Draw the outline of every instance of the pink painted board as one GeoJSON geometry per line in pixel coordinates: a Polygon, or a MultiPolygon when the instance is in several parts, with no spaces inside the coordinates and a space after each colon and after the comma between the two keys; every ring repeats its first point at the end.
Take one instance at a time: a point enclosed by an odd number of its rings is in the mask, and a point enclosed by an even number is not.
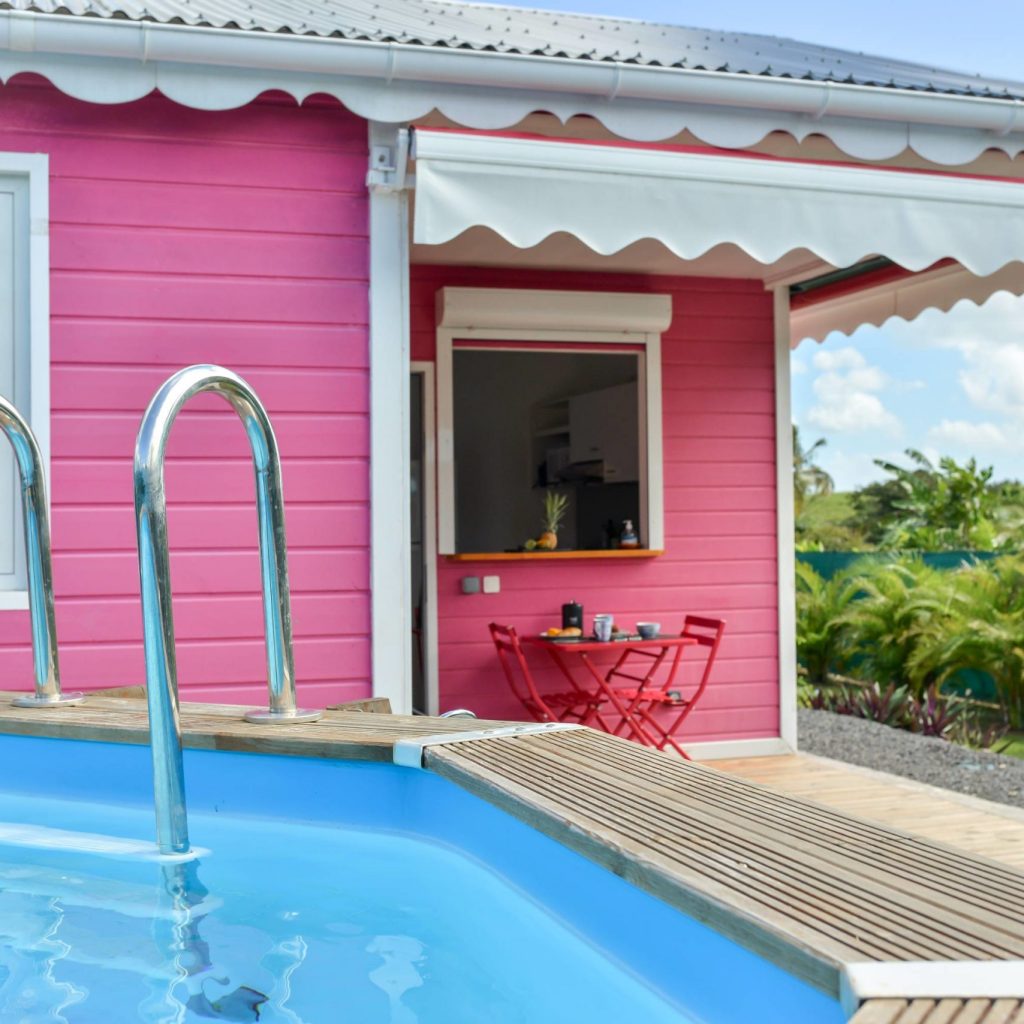
{"type": "MultiPolygon", "coordinates": [[[[462,563],[438,560],[440,699],[442,709],[464,705],[487,717],[526,717],[502,677],[486,628],[490,620],[511,624],[524,634],[559,624],[561,603],[579,599],[588,613],[611,612],[623,623],[656,619],[667,629],[679,629],[686,612],[724,617],[728,624],[709,689],[687,723],[686,740],[709,740],[771,737],[779,734],[773,334],[772,301],[759,282],[421,266],[412,268],[412,358],[434,359],[435,294],[443,286],[463,286],[666,292],[673,296],[674,321],[662,339],[663,357],[666,554],[662,558],[633,562],[590,561],[462,563]],[[501,575],[500,595],[463,595],[459,588],[461,576],[491,574],[501,575]]],[[[528,655],[542,685],[559,686],[544,652],[529,651],[528,655]]],[[[699,659],[684,660],[684,679],[695,679],[699,659]]]]}
{"type": "MultiPolygon", "coordinates": [[[[144,681],[132,489],[132,453],[140,416],[156,388],[174,370],[194,362],[222,362],[248,379],[270,410],[282,453],[300,702],[308,705],[369,696],[368,407],[366,124],[334,103],[317,99],[303,106],[273,95],[234,111],[206,112],[177,106],[157,95],[117,107],[80,103],[35,80],[0,87],[0,149],[49,154],[51,174],[52,527],[58,628],[65,688],[85,690],[144,681]]],[[[168,447],[167,488],[182,698],[262,704],[266,698],[253,476],[242,425],[222,401],[205,395],[182,412],[168,447]]],[[[8,686],[31,688],[31,661],[27,612],[0,612],[0,669],[8,686]]]]}

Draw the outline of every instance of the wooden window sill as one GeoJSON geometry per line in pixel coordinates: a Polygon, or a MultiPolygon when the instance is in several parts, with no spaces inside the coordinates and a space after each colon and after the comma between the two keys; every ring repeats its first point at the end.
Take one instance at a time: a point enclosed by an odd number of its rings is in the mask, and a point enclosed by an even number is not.
{"type": "Polygon", "coordinates": [[[648,559],[660,556],[665,552],[661,550],[643,549],[633,549],[541,551],[474,553],[461,553],[445,555],[446,560],[453,562],[541,561],[609,559],[648,559]]]}

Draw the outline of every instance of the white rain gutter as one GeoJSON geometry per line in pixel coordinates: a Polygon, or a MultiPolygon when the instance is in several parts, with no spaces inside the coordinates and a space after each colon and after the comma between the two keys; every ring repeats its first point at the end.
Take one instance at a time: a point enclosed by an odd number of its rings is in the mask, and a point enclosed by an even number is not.
{"type": "Polygon", "coordinates": [[[447,49],[422,45],[370,42],[84,17],[5,11],[0,14],[0,52],[99,58],[153,64],[255,70],[311,76],[351,76],[376,80],[386,86],[403,82],[508,90],[525,90],[593,98],[610,103],[631,100],[654,104],[695,104],[803,115],[812,121],[837,117],[981,130],[1000,138],[1024,128],[1024,102],[938,94],[906,90],[583,60],[447,49]]]}

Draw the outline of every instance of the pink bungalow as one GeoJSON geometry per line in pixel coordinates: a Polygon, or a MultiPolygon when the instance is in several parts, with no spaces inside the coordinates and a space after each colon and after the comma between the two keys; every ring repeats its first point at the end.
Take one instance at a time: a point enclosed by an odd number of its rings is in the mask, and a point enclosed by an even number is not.
{"type": "MultiPolygon", "coordinates": [[[[242,373],[267,404],[282,448],[300,701],[307,706],[385,695],[397,710],[467,707],[484,717],[524,716],[500,674],[487,624],[511,623],[526,635],[559,623],[563,602],[675,631],[691,611],[728,622],[711,685],[684,733],[688,749],[703,756],[779,753],[795,746],[789,341],[1024,287],[1023,87],[773,39],[432,0],[294,4],[257,1],[11,0],[0,17],[0,284],[0,390],[28,414],[50,464],[57,621],[66,690],[140,684],[143,658],[132,502],[132,452],[141,414],[160,382],[183,365],[212,361],[242,373]],[[568,499],[556,552],[535,549],[546,493],[568,499]]],[[[265,671],[251,467],[244,434],[221,401],[195,400],[172,432],[167,474],[179,671],[186,700],[263,702],[265,671]]],[[[31,687],[31,649],[13,470],[0,475],[0,657],[6,689],[31,687]]]]}

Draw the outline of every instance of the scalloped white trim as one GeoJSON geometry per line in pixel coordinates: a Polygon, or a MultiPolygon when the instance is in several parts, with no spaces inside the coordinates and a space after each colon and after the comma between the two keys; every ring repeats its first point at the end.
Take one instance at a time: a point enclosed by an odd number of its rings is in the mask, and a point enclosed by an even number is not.
{"type": "Polygon", "coordinates": [[[682,259],[695,260],[723,242],[735,245],[761,263],[769,266],[793,250],[806,249],[835,267],[851,266],[869,255],[880,254],[915,272],[951,257],[978,276],[990,275],[1012,261],[1024,259],[1024,184],[932,173],[915,173],[850,166],[445,131],[420,130],[415,135],[416,183],[414,241],[439,246],[475,226],[489,227],[519,249],[531,248],[556,231],[572,234],[600,255],[614,254],[639,239],[655,239],[682,259]]]}
{"type": "Polygon", "coordinates": [[[962,301],[980,307],[997,294],[1024,295],[1024,263],[1014,262],[988,277],[978,277],[958,266],[952,266],[853,292],[794,310],[791,315],[791,333],[793,348],[806,338],[822,342],[831,331],[838,331],[848,335],[865,324],[880,327],[893,320],[912,321],[929,308],[946,313],[962,301]]]}
{"type": "Polygon", "coordinates": [[[828,136],[843,152],[867,160],[886,159],[909,149],[938,164],[963,164],[994,147],[1014,157],[1024,149],[1024,102],[893,89],[622,64],[171,25],[6,11],[0,13],[0,75],[5,81],[19,72],[37,72],[70,96],[96,103],[125,103],[157,90],[176,102],[202,109],[227,109],[244,105],[266,90],[283,90],[298,101],[316,93],[331,95],[364,119],[394,123],[415,121],[435,109],[462,125],[478,129],[507,127],[542,109],[565,121],[576,115],[594,116],[616,135],[641,142],[669,138],[687,130],[710,145],[732,148],[751,147],[773,131],[784,131],[800,141],[812,133],[828,136]]]}

